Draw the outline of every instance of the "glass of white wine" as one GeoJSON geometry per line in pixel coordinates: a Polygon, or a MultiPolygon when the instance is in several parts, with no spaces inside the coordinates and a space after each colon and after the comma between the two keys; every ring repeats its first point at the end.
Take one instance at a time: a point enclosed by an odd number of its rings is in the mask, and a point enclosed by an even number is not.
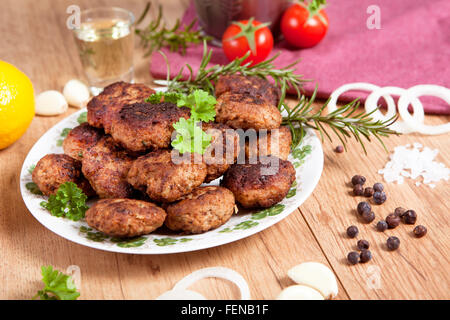
{"type": "Polygon", "coordinates": [[[134,25],[135,19],[133,14],[129,11],[124,9],[111,7],[89,9],[81,12],[80,19],[80,26],[74,29],[75,39],[83,67],[89,82],[90,88],[93,95],[99,94],[105,86],[118,81],[133,82],[134,72],[133,60],[134,40],[134,25]]]}

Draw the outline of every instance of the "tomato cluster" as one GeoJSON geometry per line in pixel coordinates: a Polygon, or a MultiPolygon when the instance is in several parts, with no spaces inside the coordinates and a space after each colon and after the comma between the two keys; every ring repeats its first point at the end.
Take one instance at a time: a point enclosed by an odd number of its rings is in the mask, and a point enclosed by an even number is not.
{"type": "MultiPolygon", "coordinates": [[[[314,46],[320,42],[326,34],[328,29],[328,17],[323,9],[326,3],[325,0],[313,0],[306,4],[302,2],[294,4],[285,11],[282,17],[280,26],[283,35],[287,42],[292,45],[299,48],[309,48],[314,46]]],[[[267,23],[262,23],[251,18],[248,20],[242,20],[231,24],[226,30],[222,37],[222,45],[225,54],[230,61],[248,54],[248,57],[242,62],[253,65],[263,61],[267,58],[273,47],[274,42],[272,34],[267,23]]]]}

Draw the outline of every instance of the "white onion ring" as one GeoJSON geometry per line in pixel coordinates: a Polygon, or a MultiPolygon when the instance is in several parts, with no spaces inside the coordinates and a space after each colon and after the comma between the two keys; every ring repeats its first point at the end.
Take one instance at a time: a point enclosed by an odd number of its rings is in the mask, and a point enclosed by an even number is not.
{"type": "MultiPolygon", "coordinates": [[[[386,114],[384,116],[379,110],[377,104],[378,101],[381,96],[385,97],[386,95],[393,96],[402,96],[408,94],[407,90],[402,88],[396,87],[382,87],[373,91],[367,98],[365,102],[365,109],[368,114],[375,109],[377,110],[371,115],[375,120],[386,121],[394,117],[397,113],[395,104],[388,104],[388,109],[386,114]]],[[[414,126],[411,126],[404,122],[398,120],[388,127],[394,130],[401,133],[409,133],[414,132],[418,124],[423,123],[424,119],[424,109],[422,104],[419,99],[415,98],[411,99],[414,106],[414,113],[411,119],[414,123],[414,126]]]]}
{"type": "MultiPolygon", "coordinates": [[[[401,96],[398,102],[398,109],[400,114],[402,118],[408,125],[412,127],[418,132],[424,134],[435,135],[450,132],[450,122],[440,125],[433,126],[429,125],[425,125],[422,120],[422,122],[416,124],[413,118],[408,111],[408,107],[411,102],[418,97],[426,95],[440,98],[444,100],[450,105],[450,89],[441,86],[433,85],[418,85],[408,89],[406,94],[401,96]]],[[[414,103],[412,103],[414,114],[419,111],[414,103]]]]}
{"type": "MultiPolygon", "coordinates": [[[[331,94],[329,102],[327,106],[329,113],[334,112],[337,108],[337,102],[340,95],[347,91],[353,90],[368,91],[374,91],[380,88],[379,86],[369,83],[360,82],[354,83],[346,84],[338,88],[331,94]]],[[[395,103],[392,97],[388,95],[383,95],[385,100],[388,105],[388,110],[395,108],[395,103]]],[[[381,112],[378,113],[382,116],[381,112]]]]}
{"type": "Polygon", "coordinates": [[[156,299],[169,299],[172,297],[184,297],[188,298],[197,296],[199,300],[202,296],[199,294],[196,295],[193,291],[186,289],[190,286],[197,281],[206,278],[213,277],[220,278],[228,280],[232,282],[239,288],[241,296],[241,300],[251,300],[250,291],[248,285],[246,281],[240,274],[233,270],[228,268],[222,267],[212,267],[198,270],[190,274],[182,279],[174,286],[172,290],[168,291],[156,299]]]}
{"type": "Polygon", "coordinates": [[[159,296],[156,300],[207,300],[204,296],[199,293],[195,291],[183,289],[180,289],[176,290],[170,290],[166,292],[159,296]]]}

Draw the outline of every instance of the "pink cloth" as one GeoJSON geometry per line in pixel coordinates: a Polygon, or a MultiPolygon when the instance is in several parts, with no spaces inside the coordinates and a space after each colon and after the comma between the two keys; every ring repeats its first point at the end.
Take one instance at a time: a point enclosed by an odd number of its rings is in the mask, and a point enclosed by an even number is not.
{"type": "MultiPolygon", "coordinates": [[[[282,50],[281,56],[274,63],[280,68],[301,57],[297,72],[314,81],[303,86],[306,94],[311,94],[317,82],[319,86],[318,97],[327,98],[339,86],[352,82],[367,82],[382,86],[395,86],[406,88],[420,84],[434,84],[450,87],[450,1],[446,0],[425,1],[421,0],[359,0],[355,1],[330,1],[326,10],[330,21],[329,31],[323,41],[313,48],[300,50],[291,47],[283,41],[277,44],[271,54],[282,50]],[[373,4],[379,5],[381,16],[381,29],[369,30],[366,25],[368,17],[367,8],[373,4]]],[[[197,71],[202,54],[202,45],[189,48],[185,56],[163,49],[169,59],[172,77],[188,62],[197,71]]],[[[450,114],[450,106],[440,100],[423,98],[426,113],[436,114],[450,114]]],[[[166,64],[160,53],[153,53],[150,70],[153,77],[164,79],[166,75],[166,64]]],[[[212,47],[214,51],[211,62],[215,64],[225,64],[229,62],[220,48],[212,47]]],[[[347,101],[366,96],[360,92],[348,92],[341,96],[340,101],[347,101]]],[[[195,10],[192,4],[184,15],[183,22],[190,22],[195,16],[195,10]]]]}

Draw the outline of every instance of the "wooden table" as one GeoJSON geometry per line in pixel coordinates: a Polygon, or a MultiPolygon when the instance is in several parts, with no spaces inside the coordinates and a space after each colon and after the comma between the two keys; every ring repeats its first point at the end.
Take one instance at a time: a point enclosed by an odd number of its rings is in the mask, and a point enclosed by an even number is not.
{"type": "MultiPolygon", "coordinates": [[[[82,274],[81,299],[152,299],[169,289],[182,277],[200,268],[215,266],[225,266],[239,271],[249,283],[252,297],[256,299],[271,299],[276,297],[282,289],[292,284],[286,274],[289,268],[304,261],[318,261],[330,266],[337,276],[339,284],[339,299],[450,299],[449,222],[448,218],[450,193],[448,182],[440,182],[435,189],[407,182],[402,185],[385,184],[388,199],[385,205],[374,208],[378,221],[399,206],[413,208],[419,213],[418,223],[426,225],[430,233],[425,237],[417,240],[412,234],[412,227],[403,225],[384,233],[376,232],[373,225],[361,224],[353,211],[361,198],[351,197],[348,183],[353,174],[364,174],[370,184],[383,180],[377,172],[389,158],[378,143],[371,143],[367,157],[355,141],[351,142],[349,153],[338,154],[332,151],[338,142],[331,143],[326,140],[323,144],[325,159],[324,170],[319,184],[312,195],[297,211],[275,226],[248,238],[215,248],[182,254],[143,256],[111,253],[84,247],[61,238],[45,228],[35,220],[25,207],[19,191],[19,172],[26,154],[43,133],[56,123],[76,110],[72,109],[60,117],[35,117],[30,127],[23,137],[12,146],[0,152],[0,299],[29,299],[41,286],[40,266],[50,264],[63,271],[70,265],[79,265],[82,274]],[[360,229],[360,237],[369,240],[374,258],[370,263],[349,266],[345,258],[348,252],[355,249],[356,240],[345,237],[345,228],[355,223],[360,229]],[[395,252],[388,252],[383,243],[390,234],[401,238],[401,248],[395,252]],[[371,286],[378,271],[380,277],[379,288],[371,286]]],[[[34,84],[36,92],[51,89],[61,90],[66,81],[73,78],[84,79],[75,44],[69,30],[65,26],[67,5],[77,4],[84,8],[96,5],[114,5],[124,7],[139,15],[145,4],[144,0],[113,1],[63,0],[58,1],[2,0],[0,15],[1,59],[16,65],[30,77],[34,84]]],[[[389,139],[385,141],[389,148],[415,142],[441,150],[437,160],[450,166],[450,135],[430,136],[410,134],[389,139]]],[[[210,298],[238,298],[237,288],[225,281],[207,279],[195,284],[194,288],[210,298]]],[[[162,1],[168,23],[182,15],[189,1],[162,1]]],[[[136,52],[136,80],[150,84],[147,59],[142,59],[142,51],[136,52]]],[[[450,121],[449,116],[427,116],[427,123],[439,123],[450,121]]]]}

